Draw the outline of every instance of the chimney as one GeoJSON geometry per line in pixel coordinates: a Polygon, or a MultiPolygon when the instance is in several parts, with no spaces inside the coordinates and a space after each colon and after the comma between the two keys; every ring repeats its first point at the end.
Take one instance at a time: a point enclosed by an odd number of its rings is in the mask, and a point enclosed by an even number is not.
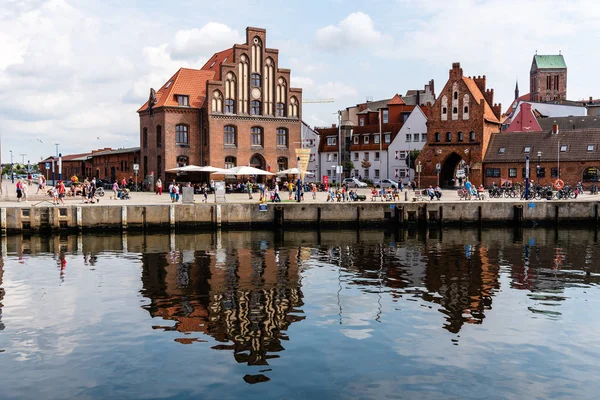
{"type": "Polygon", "coordinates": [[[593,102],[593,98],[591,95],[589,98],[589,103],[592,104],[593,102]]]}
{"type": "Polygon", "coordinates": [[[420,106],[420,90],[417,90],[416,97],[416,105],[420,106]]]}
{"type": "Polygon", "coordinates": [[[559,132],[559,126],[558,124],[554,124],[552,128],[552,134],[558,134],[559,132]]]}

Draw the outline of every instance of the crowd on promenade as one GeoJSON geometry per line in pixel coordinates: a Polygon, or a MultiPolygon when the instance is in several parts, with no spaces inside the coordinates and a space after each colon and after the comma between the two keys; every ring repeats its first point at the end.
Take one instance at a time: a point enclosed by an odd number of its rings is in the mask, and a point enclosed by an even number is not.
{"type": "MultiPolygon", "coordinates": [[[[534,199],[574,199],[585,193],[598,194],[598,187],[594,182],[585,191],[581,182],[572,187],[561,182],[553,186],[542,186],[531,183],[528,191],[520,183],[502,182],[501,186],[495,183],[487,190],[481,185],[475,186],[466,178],[458,188],[443,190],[438,186],[419,188],[415,181],[384,187],[357,188],[346,182],[330,185],[317,182],[309,182],[297,180],[270,180],[263,182],[248,179],[235,182],[225,182],[225,194],[230,195],[230,201],[247,201],[260,203],[289,201],[300,202],[310,199],[321,202],[385,201],[395,202],[400,201],[417,200],[440,201],[444,195],[449,200],[484,200],[488,198],[500,198],[529,200],[534,199]],[[247,196],[245,200],[241,195],[247,196]]],[[[98,203],[106,190],[111,192],[110,200],[130,199],[130,188],[133,183],[124,179],[111,183],[93,178],[80,181],[75,175],[68,181],[58,180],[55,185],[50,185],[41,174],[36,180],[21,178],[15,182],[16,198],[17,202],[29,202],[32,198],[50,197],[53,204],[64,204],[67,198],[81,198],[82,203],[91,204],[98,203]],[[33,192],[31,185],[37,185],[37,191],[33,192]]],[[[182,202],[184,188],[191,188],[193,194],[202,196],[196,201],[209,202],[209,195],[215,193],[215,181],[200,183],[170,181],[164,184],[159,178],[154,184],[154,193],[158,196],[162,196],[164,190],[172,203],[182,202]]],[[[137,194],[143,202],[152,202],[147,194],[137,194]]],[[[8,193],[4,199],[9,200],[8,193]]]]}

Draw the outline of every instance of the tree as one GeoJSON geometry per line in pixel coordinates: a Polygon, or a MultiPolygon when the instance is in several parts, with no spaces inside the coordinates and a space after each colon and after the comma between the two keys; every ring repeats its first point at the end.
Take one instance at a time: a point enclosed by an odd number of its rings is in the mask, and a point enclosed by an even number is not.
{"type": "Polygon", "coordinates": [[[343,167],[344,169],[350,171],[354,169],[354,163],[351,161],[349,160],[344,162],[343,167]]]}
{"type": "Polygon", "coordinates": [[[411,150],[408,154],[406,158],[406,161],[407,165],[410,165],[410,168],[415,169],[416,163],[416,161],[420,153],[420,150],[411,150]]]}

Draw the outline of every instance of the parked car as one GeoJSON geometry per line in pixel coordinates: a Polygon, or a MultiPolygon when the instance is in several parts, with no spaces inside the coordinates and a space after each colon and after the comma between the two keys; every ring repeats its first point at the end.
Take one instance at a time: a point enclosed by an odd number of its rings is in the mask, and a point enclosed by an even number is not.
{"type": "Polygon", "coordinates": [[[359,181],[357,178],[346,178],[343,180],[343,184],[348,184],[349,187],[352,187],[357,188],[355,187],[363,188],[367,187],[367,184],[364,182],[359,181]]]}
{"type": "Polygon", "coordinates": [[[384,180],[375,181],[374,184],[376,188],[388,188],[393,187],[397,188],[399,187],[399,183],[393,180],[389,179],[382,179],[384,180]]]}

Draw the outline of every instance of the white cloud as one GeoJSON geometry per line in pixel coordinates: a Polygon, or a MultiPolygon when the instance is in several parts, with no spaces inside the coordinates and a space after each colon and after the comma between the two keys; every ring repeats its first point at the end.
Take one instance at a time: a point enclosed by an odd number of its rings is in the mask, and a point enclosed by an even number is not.
{"type": "Polygon", "coordinates": [[[302,76],[292,75],[291,76],[291,87],[300,88],[307,90],[311,89],[315,87],[315,81],[311,78],[302,76]]]}
{"type": "Polygon", "coordinates": [[[351,14],[343,20],[338,25],[329,25],[316,31],[315,40],[318,47],[327,50],[339,50],[347,48],[354,48],[362,46],[368,46],[379,47],[389,42],[390,37],[379,31],[375,30],[373,22],[370,16],[361,12],[356,12],[351,14]]]}
{"type": "Polygon", "coordinates": [[[320,97],[328,98],[341,99],[349,97],[357,96],[357,90],[351,86],[345,84],[341,82],[330,82],[318,86],[317,91],[320,97]]]}
{"type": "Polygon", "coordinates": [[[197,28],[184,30],[180,30],[176,33],[169,50],[173,57],[179,59],[196,58],[200,55],[205,55],[226,49],[236,43],[245,42],[244,38],[240,34],[237,30],[232,29],[226,25],[220,23],[210,22],[199,29],[197,28]]]}

